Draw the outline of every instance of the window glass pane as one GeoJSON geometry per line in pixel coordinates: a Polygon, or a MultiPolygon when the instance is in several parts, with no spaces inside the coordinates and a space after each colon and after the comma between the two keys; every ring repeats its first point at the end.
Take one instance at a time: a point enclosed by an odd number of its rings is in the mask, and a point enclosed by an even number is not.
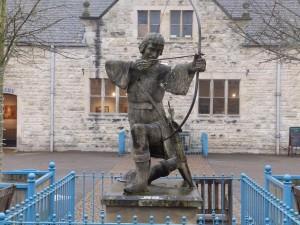
{"type": "Polygon", "coordinates": [[[180,25],[171,25],[171,35],[178,37],[180,36],[180,25]]]}
{"type": "Polygon", "coordinates": [[[239,98],[231,98],[229,99],[228,100],[228,114],[239,114],[239,98]]]}
{"type": "Polygon", "coordinates": [[[223,80],[214,80],[214,95],[212,96],[217,97],[224,97],[224,95],[225,81],[223,80]]]}
{"type": "Polygon", "coordinates": [[[180,11],[171,11],[171,25],[180,25],[180,11]]]}
{"type": "Polygon", "coordinates": [[[192,25],[183,25],[183,37],[192,37],[192,25]]]}
{"type": "Polygon", "coordinates": [[[105,96],[110,97],[115,97],[116,95],[115,89],[115,85],[108,79],[105,79],[105,96]]]}
{"type": "Polygon", "coordinates": [[[157,33],[161,32],[160,31],[160,25],[150,25],[150,32],[157,33]]]}
{"type": "Polygon", "coordinates": [[[171,11],[170,21],[171,27],[170,26],[171,32],[169,33],[173,36],[180,37],[180,25],[181,11],[177,11],[173,10],[175,11],[171,11]]]}
{"type": "Polygon", "coordinates": [[[223,114],[225,113],[224,108],[224,98],[214,98],[213,101],[213,114],[223,114]]]}
{"type": "Polygon", "coordinates": [[[210,95],[210,80],[199,80],[199,96],[204,97],[209,97],[210,95]]]}
{"type": "Polygon", "coordinates": [[[112,97],[105,97],[104,102],[104,107],[103,112],[105,113],[109,113],[116,112],[116,99],[112,97]]]}
{"type": "Polygon", "coordinates": [[[99,97],[91,97],[90,102],[90,112],[101,112],[101,98],[99,97]]]}
{"type": "Polygon", "coordinates": [[[138,11],[138,24],[148,24],[148,12],[146,11],[138,11]]]}
{"type": "Polygon", "coordinates": [[[210,95],[210,80],[199,80],[199,96],[204,97],[209,97],[210,95]]]}
{"type": "Polygon", "coordinates": [[[160,11],[150,11],[150,32],[152,32],[159,33],[160,31],[160,11]]]}
{"type": "Polygon", "coordinates": [[[156,10],[157,11],[152,10],[154,11],[150,11],[150,24],[153,25],[151,24],[156,24],[156,25],[160,24],[160,11],[156,10]]]}
{"type": "Polygon", "coordinates": [[[128,102],[127,97],[120,97],[119,100],[119,112],[122,113],[127,113],[128,111],[128,102]]]}
{"type": "Polygon", "coordinates": [[[183,27],[182,31],[182,35],[183,37],[187,36],[191,37],[192,36],[192,32],[193,16],[193,11],[183,11],[182,14],[183,19],[182,20],[182,25],[183,27]]]}
{"type": "Polygon", "coordinates": [[[184,11],[182,12],[183,20],[183,25],[192,25],[193,21],[193,11],[184,11]]]}
{"type": "Polygon", "coordinates": [[[199,98],[199,108],[198,110],[199,114],[209,114],[210,112],[210,99],[208,98],[199,98]]]}
{"type": "Polygon", "coordinates": [[[148,32],[148,11],[138,11],[138,37],[144,37],[148,32]]]}
{"type": "Polygon", "coordinates": [[[228,83],[228,98],[238,98],[239,96],[239,80],[229,80],[228,83]]]}
{"type": "Polygon", "coordinates": [[[148,32],[148,25],[147,25],[142,24],[138,25],[138,37],[144,37],[148,32]]]}
{"type": "Polygon", "coordinates": [[[119,95],[125,97],[127,97],[127,90],[125,89],[121,89],[120,87],[119,91],[119,95]]]}
{"type": "Polygon", "coordinates": [[[90,91],[91,95],[101,95],[101,79],[90,79],[90,89],[91,87],[90,91]]]}

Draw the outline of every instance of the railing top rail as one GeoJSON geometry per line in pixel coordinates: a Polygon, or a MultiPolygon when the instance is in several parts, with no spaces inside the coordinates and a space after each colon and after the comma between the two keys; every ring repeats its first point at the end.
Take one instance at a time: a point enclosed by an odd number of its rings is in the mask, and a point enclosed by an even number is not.
{"type": "Polygon", "coordinates": [[[49,173],[49,172],[47,169],[46,171],[44,170],[26,169],[24,170],[15,170],[5,171],[1,171],[0,174],[7,175],[28,175],[30,173],[35,173],[37,175],[43,175],[49,173]]]}
{"type": "Polygon", "coordinates": [[[28,184],[26,183],[13,183],[15,182],[10,183],[6,182],[8,183],[0,183],[0,188],[4,188],[8,186],[11,186],[12,184],[16,186],[17,189],[26,189],[28,188],[28,184]]]}
{"type": "Polygon", "coordinates": [[[39,185],[49,180],[49,178],[53,176],[54,175],[53,172],[49,172],[49,170],[47,173],[37,179],[35,182],[36,185],[39,185]]]}
{"type": "Polygon", "coordinates": [[[284,184],[283,181],[279,180],[271,175],[266,175],[267,180],[269,180],[269,181],[283,189],[284,188],[284,184]]]}
{"type": "MultiPolygon", "coordinates": [[[[290,175],[289,173],[289,177],[290,176],[292,180],[298,180],[299,179],[300,181],[300,175],[290,175]]],[[[272,175],[274,178],[282,180],[284,179],[285,175],[272,175]]]]}

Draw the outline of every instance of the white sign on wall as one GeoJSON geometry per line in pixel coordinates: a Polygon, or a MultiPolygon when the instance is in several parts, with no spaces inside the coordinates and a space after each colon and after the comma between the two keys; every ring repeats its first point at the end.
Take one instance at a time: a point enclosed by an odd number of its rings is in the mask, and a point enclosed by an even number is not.
{"type": "Polygon", "coordinates": [[[3,92],[5,94],[14,94],[15,91],[14,88],[6,87],[4,87],[3,92]]]}

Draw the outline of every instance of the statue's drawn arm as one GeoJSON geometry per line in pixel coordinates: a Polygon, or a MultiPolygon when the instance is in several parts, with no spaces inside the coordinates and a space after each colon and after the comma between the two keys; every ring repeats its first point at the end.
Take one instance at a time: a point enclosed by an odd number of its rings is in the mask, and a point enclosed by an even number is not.
{"type": "Polygon", "coordinates": [[[130,71],[131,62],[108,60],[110,61],[106,61],[105,66],[106,72],[108,76],[113,83],[119,87],[123,89],[127,89],[128,85],[130,81],[130,76],[129,69],[130,71]]]}
{"type": "Polygon", "coordinates": [[[173,68],[169,70],[165,77],[165,80],[164,87],[167,92],[178,95],[186,95],[195,74],[194,68],[191,62],[186,64],[179,64],[177,65],[173,68]]]}

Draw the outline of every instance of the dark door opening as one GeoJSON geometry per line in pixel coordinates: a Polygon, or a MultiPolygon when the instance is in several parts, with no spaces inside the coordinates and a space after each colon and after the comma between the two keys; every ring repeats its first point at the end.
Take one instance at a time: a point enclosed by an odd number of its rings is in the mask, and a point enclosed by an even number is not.
{"type": "Polygon", "coordinates": [[[17,96],[10,94],[4,94],[4,107],[3,111],[4,127],[3,135],[4,143],[4,147],[16,147],[17,133],[17,96]]]}

